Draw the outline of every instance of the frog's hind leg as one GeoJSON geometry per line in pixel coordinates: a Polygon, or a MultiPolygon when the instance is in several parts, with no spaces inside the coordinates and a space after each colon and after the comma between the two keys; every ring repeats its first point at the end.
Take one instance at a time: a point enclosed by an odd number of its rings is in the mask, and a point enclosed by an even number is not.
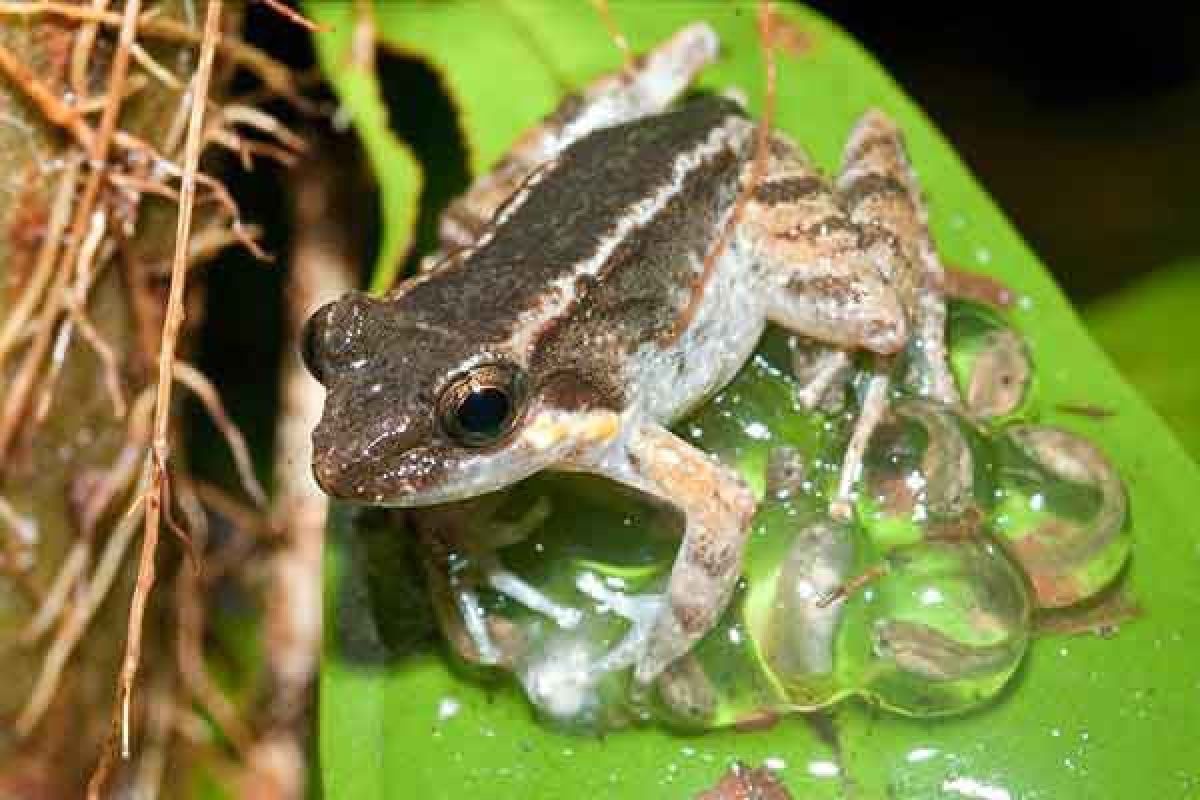
{"type": "MultiPolygon", "coordinates": [[[[862,229],[838,202],[833,191],[814,168],[789,141],[777,135],[772,140],[768,177],[754,189],[741,230],[747,236],[766,285],[768,317],[787,328],[815,340],[827,349],[816,351],[797,399],[811,408],[823,405],[851,365],[849,351],[866,349],[884,358],[897,352],[907,342],[909,321],[903,286],[885,272],[864,246],[862,229]]],[[[871,378],[863,407],[843,463],[841,481],[831,511],[840,517],[848,514],[848,498],[861,467],[861,460],[872,430],[886,407],[887,377],[884,372],[871,378]]]]}
{"type": "Polygon", "coordinates": [[[600,77],[578,94],[570,95],[543,121],[523,134],[490,172],[477,178],[464,195],[455,200],[442,216],[439,227],[439,251],[423,260],[422,269],[430,268],[451,251],[470,246],[476,241],[505,202],[517,192],[541,165],[549,161],[573,142],[595,130],[620,124],[664,111],[684,92],[698,73],[716,58],[719,43],[716,33],[706,23],[694,23],[683,28],[652,50],[636,59],[629,68],[600,77]]]}
{"type": "Polygon", "coordinates": [[[946,276],[928,230],[927,212],[898,127],[881,111],[871,110],[864,114],[850,135],[843,156],[843,164],[836,186],[840,201],[863,234],[863,245],[889,281],[896,287],[913,325],[908,357],[909,365],[901,380],[916,394],[955,407],[961,402],[948,362],[945,338],[946,312],[942,289],[946,276]]]}
{"type": "Polygon", "coordinates": [[[745,248],[759,273],[768,317],[779,325],[830,347],[887,354],[896,353],[908,339],[907,316],[898,294],[861,246],[861,231],[838,203],[831,187],[795,145],[777,133],[771,137],[766,178],[753,187],[739,224],[738,243],[745,248]]]}

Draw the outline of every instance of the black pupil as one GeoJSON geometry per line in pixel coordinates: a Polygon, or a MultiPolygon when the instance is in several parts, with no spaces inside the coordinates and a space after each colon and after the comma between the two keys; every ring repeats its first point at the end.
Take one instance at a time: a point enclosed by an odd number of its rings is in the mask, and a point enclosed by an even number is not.
{"type": "Polygon", "coordinates": [[[503,433],[511,410],[511,404],[508,394],[499,388],[491,387],[480,387],[474,389],[463,398],[456,411],[456,417],[463,430],[479,438],[490,438],[498,436],[503,433]]]}

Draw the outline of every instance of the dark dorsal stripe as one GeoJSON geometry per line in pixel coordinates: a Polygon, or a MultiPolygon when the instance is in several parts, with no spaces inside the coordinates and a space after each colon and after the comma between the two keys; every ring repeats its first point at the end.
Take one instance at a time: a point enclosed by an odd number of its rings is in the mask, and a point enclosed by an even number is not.
{"type": "Polygon", "coordinates": [[[483,336],[499,341],[509,338],[521,320],[521,313],[541,306],[548,286],[569,283],[580,266],[596,255],[638,204],[673,182],[676,160],[703,147],[711,134],[731,117],[743,115],[738,106],[728,99],[705,98],[672,112],[591,133],[564,151],[525,199],[510,212],[502,226],[489,230],[484,244],[461,263],[449,266],[433,278],[412,287],[397,300],[406,309],[418,314],[424,309],[437,309],[444,324],[468,324],[483,336]]]}

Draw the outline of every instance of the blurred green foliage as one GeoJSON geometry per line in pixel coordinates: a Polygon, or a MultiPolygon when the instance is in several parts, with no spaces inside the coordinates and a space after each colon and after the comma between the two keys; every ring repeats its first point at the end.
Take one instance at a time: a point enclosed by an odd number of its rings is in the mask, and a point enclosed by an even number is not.
{"type": "MultiPolygon", "coordinates": [[[[1093,336],[1104,348],[1125,376],[1141,393],[1170,426],[1195,459],[1200,459],[1200,262],[1199,258],[1178,262],[1155,272],[1137,283],[1087,307],[1084,316],[1093,336]]],[[[1104,398],[1096,398],[1096,405],[1104,406],[1104,398]]]]}

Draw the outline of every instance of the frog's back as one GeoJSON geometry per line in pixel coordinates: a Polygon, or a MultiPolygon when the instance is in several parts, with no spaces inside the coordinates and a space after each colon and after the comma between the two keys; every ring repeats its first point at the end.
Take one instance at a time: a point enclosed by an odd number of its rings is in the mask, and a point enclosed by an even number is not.
{"type": "Polygon", "coordinates": [[[705,98],[675,111],[592,133],[577,142],[540,170],[507,203],[474,248],[458,254],[428,277],[401,288],[396,299],[406,312],[472,333],[482,347],[503,347],[524,361],[534,373],[574,369],[598,390],[624,395],[616,377],[627,372],[628,361],[646,342],[668,340],[680,314],[690,303],[694,280],[734,200],[752,127],[734,102],[718,98],[705,98]]]}

